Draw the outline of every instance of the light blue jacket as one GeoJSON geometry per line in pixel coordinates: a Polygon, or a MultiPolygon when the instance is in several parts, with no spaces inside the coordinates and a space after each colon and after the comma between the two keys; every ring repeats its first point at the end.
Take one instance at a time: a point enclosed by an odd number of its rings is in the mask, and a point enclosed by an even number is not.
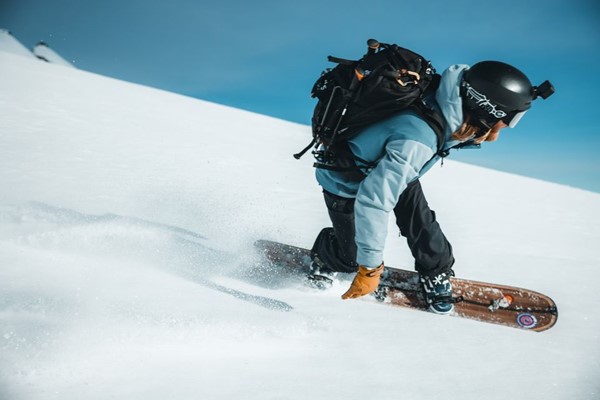
{"type": "MultiPolygon", "coordinates": [[[[349,141],[350,148],[357,157],[377,164],[361,182],[353,182],[346,179],[338,172],[317,168],[316,173],[317,180],[324,190],[342,197],[355,198],[355,217],[357,256],[356,263],[369,267],[378,267],[383,261],[384,247],[388,229],[388,216],[397,203],[401,194],[409,183],[419,178],[439,160],[439,156],[434,156],[437,152],[437,138],[435,133],[425,121],[411,111],[405,111],[385,120],[370,126],[349,141]]],[[[455,65],[448,68],[442,75],[440,85],[435,94],[435,100],[446,121],[444,150],[461,143],[451,139],[451,135],[463,122],[462,103],[459,93],[459,85],[462,74],[468,65],[455,65]]]]}

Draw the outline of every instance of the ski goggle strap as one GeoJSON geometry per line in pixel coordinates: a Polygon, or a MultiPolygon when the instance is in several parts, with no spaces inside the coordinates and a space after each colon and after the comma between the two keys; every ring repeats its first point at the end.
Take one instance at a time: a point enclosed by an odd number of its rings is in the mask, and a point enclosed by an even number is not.
{"type": "Polygon", "coordinates": [[[487,130],[491,129],[498,121],[503,121],[509,128],[514,128],[526,113],[527,110],[523,111],[519,111],[511,113],[506,116],[502,118],[494,118],[493,116],[482,114],[483,113],[476,114],[476,119],[482,129],[487,130]]]}
{"type": "Polygon", "coordinates": [[[524,111],[520,111],[515,113],[512,117],[507,120],[507,118],[506,117],[502,119],[503,122],[507,124],[510,128],[514,128],[526,113],[528,111],[526,110],[524,111]]]}

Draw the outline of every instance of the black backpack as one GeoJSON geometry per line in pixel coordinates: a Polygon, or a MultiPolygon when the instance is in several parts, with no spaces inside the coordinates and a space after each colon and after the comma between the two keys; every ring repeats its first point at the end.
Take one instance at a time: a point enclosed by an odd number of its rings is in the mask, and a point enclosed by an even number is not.
{"type": "Polygon", "coordinates": [[[409,108],[423,117],[435,132],[438,137],[438,153],[443,143],[443,133],[445,124],[442,116],[424,103],[423,98],[437,89],[440,77],[436,72],[431,63],[415,52],[398,46],[394,44],[390,45],[371,39],[367,42],[369,51],[359,60],[355,61],[329,56],[327,60],[339,64],[335,67],[325,70],[313,86],[311,96],[318,99],[312,119],[312,129],[313,139],[307,147],[293,156],[298,159],[314,146],[313,154],[317,161],[313,166],[342,172],[351,180],[362,180],[374,165],[358,158],[350,151],[347,141],[368,126],[409,108]],[[356,160],[362,165],[357,167],[356,160]]]}

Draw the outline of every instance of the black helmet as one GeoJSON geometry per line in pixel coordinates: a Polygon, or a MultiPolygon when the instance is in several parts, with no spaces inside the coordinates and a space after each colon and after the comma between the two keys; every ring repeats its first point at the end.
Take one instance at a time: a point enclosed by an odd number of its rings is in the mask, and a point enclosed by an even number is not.
{"type": "Polygon", "coordinates": [[[513,128],[523,115],[531,106],[531,102],[539,96],[545,99],[555,92],[551,82],[546,81],[538,87],[532,85],[526,75],[516,68],[506,63],[495,61],[484,61],[476,64],[464,72],[461,84],[461,94],[464,108],[467,112],[471,113],[485,130],[490,129],[497,121],[501,120],[513,128]]]}

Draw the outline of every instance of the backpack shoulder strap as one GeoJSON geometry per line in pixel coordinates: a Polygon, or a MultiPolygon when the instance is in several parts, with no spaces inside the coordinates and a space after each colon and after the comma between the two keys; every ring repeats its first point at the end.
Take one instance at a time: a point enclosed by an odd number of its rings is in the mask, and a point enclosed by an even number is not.
{"type": "Polygon", "coordinates": [[[422,96],[423,97],[413,103],[412,108],[423,118],[436,134],[437,140],[437,151],[435,155],[438,155],[445,158],[449,153],[443,151],[445,140],[445,134],[446,122],[442,114],[436,109],[427,105],[423,99],[433,96],[439,85],[441,77],[439,74],[435,74],[431,82],[422,96]]]}
{"type": "Polygon", "coordinates": [[[423,103],[419,102],[413,106],[415,110],[432,129],[436,135],[437,139],[437,150],[436,155],[444,157],[448,154],[444,154],[443,150],[445,142],[445,130],[446,124],[444,118],[440,112],[432,108],[430,108],[423,103]]]}

